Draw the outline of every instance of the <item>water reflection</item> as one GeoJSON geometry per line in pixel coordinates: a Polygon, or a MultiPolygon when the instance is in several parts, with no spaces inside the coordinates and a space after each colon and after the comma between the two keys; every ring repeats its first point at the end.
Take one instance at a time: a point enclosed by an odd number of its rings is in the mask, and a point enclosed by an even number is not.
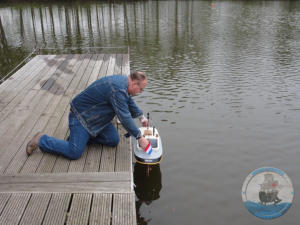
{"type": "Polygon", "coordinates": [[[138,224],[142,225],[143,224],[149,224],[147,223],[151,221],[151,219],[146,219],[146,218],[142,216],[141,209],[142,205],[145,204],[148,206],[155,200],[159,199],[160,197],[160,192],[162,188],[162,178],[161,174],[160,165],[145,165],[137,163],[136,163],[134,167],[134,180],[135,188],[134,188],[136,195],[137,199],[136,204],[136,208],[138,224]]]}

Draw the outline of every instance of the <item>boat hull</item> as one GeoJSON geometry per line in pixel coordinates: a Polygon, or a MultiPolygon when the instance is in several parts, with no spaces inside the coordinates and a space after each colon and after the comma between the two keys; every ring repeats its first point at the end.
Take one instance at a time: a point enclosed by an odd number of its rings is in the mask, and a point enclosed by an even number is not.
{"type": "Polygon", "coordinates": [[[160,158],[149,159],[145,159],[140,157],[135,154],[134,155],[134,156],[136,160],[136,162],[137,162],[141,164],[145,164],[152,165],[159,164],[161,161],[162,160],[162,156],[158,157],[160,158]]]}

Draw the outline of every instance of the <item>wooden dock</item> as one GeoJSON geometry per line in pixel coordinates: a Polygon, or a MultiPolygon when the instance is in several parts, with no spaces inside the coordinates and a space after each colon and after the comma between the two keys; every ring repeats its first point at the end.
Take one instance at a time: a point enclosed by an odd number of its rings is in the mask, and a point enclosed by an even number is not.
{"type": "Polygon", "coordinates": [[[76,54],[72,55],[37,55],[7,80],[0,85],[0,225],[18,224],[31,225],[88,224],[129,225],[136,224],[135,197],[133,190],[132,159],[129,139],[124,138],[125,129],[119,124],[115,124],[120,135],[120,144],[115,148],[99,145],[89,145],[80,159],[72,161],[60,156],[51,155],[38,150],[28,158],[25,152],[26,144],[38,130],[64,140],[68,135],[68,117],[70,100],[98,78],[114,74],[129,74],[129,54],[76,54]]]}

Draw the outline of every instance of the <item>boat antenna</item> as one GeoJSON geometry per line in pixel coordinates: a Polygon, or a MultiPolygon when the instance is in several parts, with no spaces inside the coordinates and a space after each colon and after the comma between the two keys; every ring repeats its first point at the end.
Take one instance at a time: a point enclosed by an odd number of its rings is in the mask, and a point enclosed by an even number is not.
{"type": "Polygon", "coordinates": [[[149,111],[147,114],[148,125],[147,123],[147,131],[149,128],[150,118],[149,111]]]}

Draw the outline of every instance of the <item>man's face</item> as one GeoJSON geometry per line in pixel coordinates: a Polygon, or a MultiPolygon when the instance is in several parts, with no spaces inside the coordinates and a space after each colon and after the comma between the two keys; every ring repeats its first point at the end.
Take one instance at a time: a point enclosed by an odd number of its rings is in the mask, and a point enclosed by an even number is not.
{"type": "Polygon", "coordinates": [[[131,96],[134,96],[140,94],[146,86],[147,85],[147,81],[146,79],[140,82],[136,81],[138,80],[133,80],[130,86],[128,87],[128,91],[131,96]]]}

